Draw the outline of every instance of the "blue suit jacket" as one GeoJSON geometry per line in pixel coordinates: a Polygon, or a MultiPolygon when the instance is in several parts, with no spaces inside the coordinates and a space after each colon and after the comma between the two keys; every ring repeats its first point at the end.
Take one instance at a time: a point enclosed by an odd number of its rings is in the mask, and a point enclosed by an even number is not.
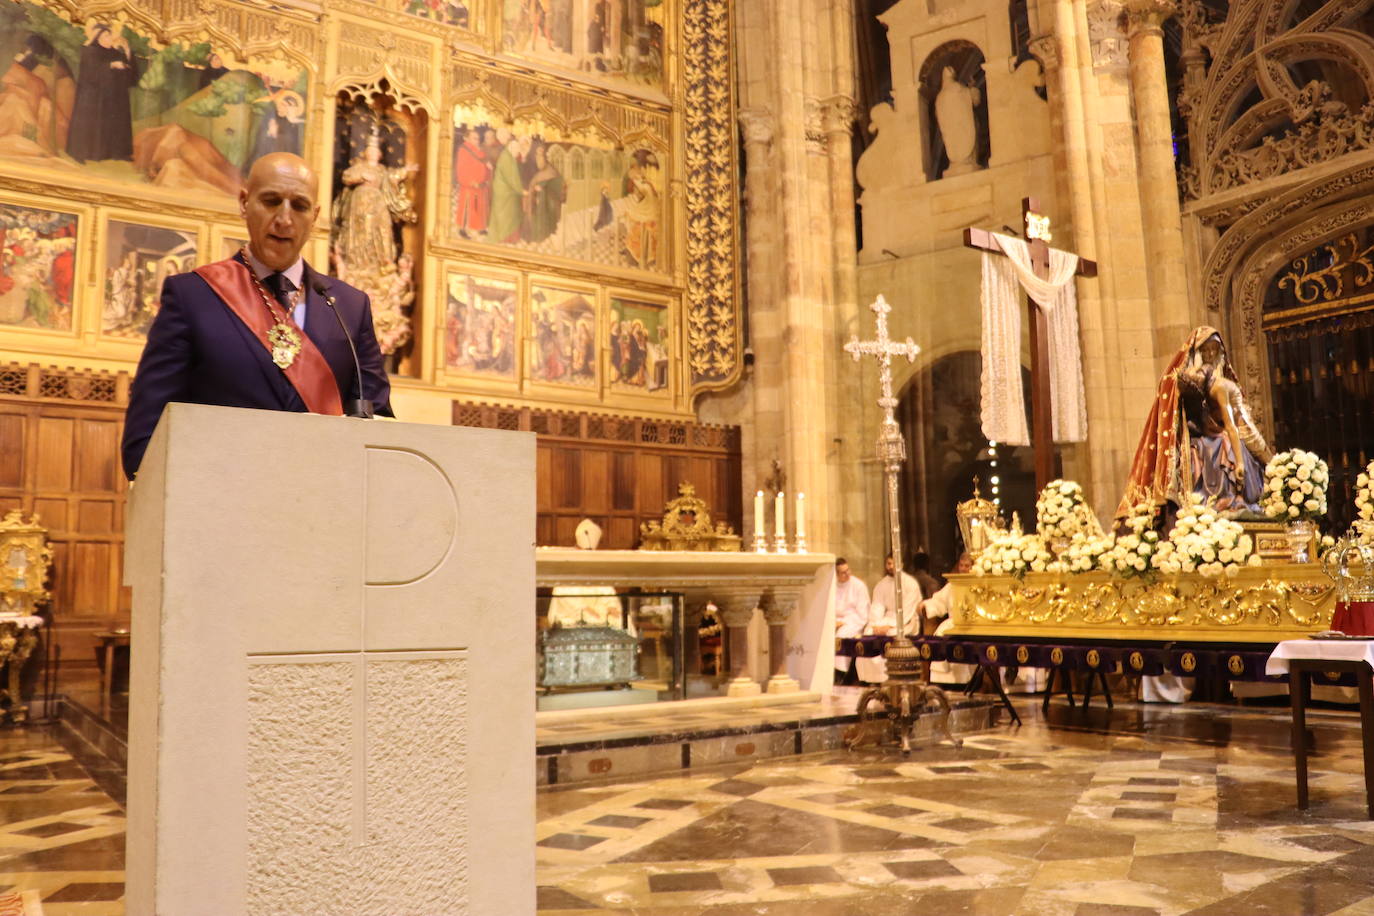
{"type": "MultiPolygon", "coordinates": [[[[133,479],[165,405],[172,401],[224,406],[303,412],[307,407],[282,371],[276,367],[265,347],[198,274],[190,272],[167,277],[163,286],[160,311],[153,320],[131,389],[122,442],[123,469],[133,479]]],[[[317,278],[326,285],[355,344],[362,371],[362,397],[372,401],[378,414],[391,417],[388,379],[375,335],[369,299],[365,293],[336,279],[319,274],[306,263],[302,281],[307,291],[305,330],[332,369],[344,404],[358,397],[354,366],[347,341],[324,299],[312,289],[317,278]]]]}

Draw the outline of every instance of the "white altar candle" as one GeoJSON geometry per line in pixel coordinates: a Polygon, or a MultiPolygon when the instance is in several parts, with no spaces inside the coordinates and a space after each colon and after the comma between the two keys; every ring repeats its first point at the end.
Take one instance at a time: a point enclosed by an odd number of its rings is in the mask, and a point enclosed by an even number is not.
{"type": "Polygon", "coordinates": [[[805,537],[805,497],[804,493],[798,493],[795,512],[795,535],[798,541],[804,541],[805,537]]]}
{"type": "Polygon", "coordinates": [[[778,491],[775,501],[775,538],[778,539],[779,545],[785,543],[785,495],[782,491],[778,491]]]}
{"type": "Polygon", "coordinates": [[[754,533],[756,538],[761,538],[765,537],[765,507],[764,492],[758,489],[754,502],[754,533]]]}

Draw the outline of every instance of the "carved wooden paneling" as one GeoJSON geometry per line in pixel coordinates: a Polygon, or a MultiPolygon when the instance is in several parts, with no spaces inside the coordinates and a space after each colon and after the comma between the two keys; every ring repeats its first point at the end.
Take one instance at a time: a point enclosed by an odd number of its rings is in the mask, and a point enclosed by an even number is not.
{"type": "Polygon", "coordinates": [[[740,527],[742,515],[740,432],[738,428],[674,421],[453,402],[453,424],[484,428],[534,431],[537,436],[537,502],[536,541],[542,546],[573,546],[575,528],[583,518],[592,518],[603,530],[602,549],[638,548],[640,524],[661,519],[665,503],[678,495],[678,484],[689,481],[712,509],[713,518],[740,527]]]}
{"type": "Polygon", "coordinates": [[[119,445],[128,385],[127,376],[9,364],[0,366],[0,510],[18,509],[39,515],[54,549],[53,573],[49,586],[64,669],[93,667],[94,634],[129,622],[129,593],[120,586],[123,551],[126,484],[119,467],[119,445]]]}

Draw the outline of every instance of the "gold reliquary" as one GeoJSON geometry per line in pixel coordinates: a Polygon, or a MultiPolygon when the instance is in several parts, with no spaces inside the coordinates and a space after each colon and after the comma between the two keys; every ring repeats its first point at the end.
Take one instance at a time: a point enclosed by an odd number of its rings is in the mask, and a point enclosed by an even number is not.
{"type": "Polygon", "coordinates": [[[690,483],[684,482],[679,485],[679,496],[668,502],[661,522],[648,522],[641,525],[641,550],[711,551],[732,552],[741,550],[741,537],[725,522],[712,523],[709,509],[703,500],[696,496],[695,487],[690,483]]]}
{"type": "Polygon", "coordinates": [[[48,602],[50,595],[44,587],[54,553],[47,542],[47,530],[38,524],[38,517],[34,514],[26,523],[18,509],[9,512],[0,522],[0,618],[33,615],[38,605],[48,602]]]}

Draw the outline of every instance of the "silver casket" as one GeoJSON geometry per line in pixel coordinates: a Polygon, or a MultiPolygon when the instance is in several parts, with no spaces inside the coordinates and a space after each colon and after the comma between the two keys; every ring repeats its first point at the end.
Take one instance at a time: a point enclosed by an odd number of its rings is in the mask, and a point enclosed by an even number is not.
{"type": "Polygon", "coordinates": [[[539,645],[538,686],[542,688],[599,686],[629,683],[638,678],[637,661],[638,640],[621,629],[604,626],[585,626],[581,627],[555,627],[541,631],[539,645]]]}

